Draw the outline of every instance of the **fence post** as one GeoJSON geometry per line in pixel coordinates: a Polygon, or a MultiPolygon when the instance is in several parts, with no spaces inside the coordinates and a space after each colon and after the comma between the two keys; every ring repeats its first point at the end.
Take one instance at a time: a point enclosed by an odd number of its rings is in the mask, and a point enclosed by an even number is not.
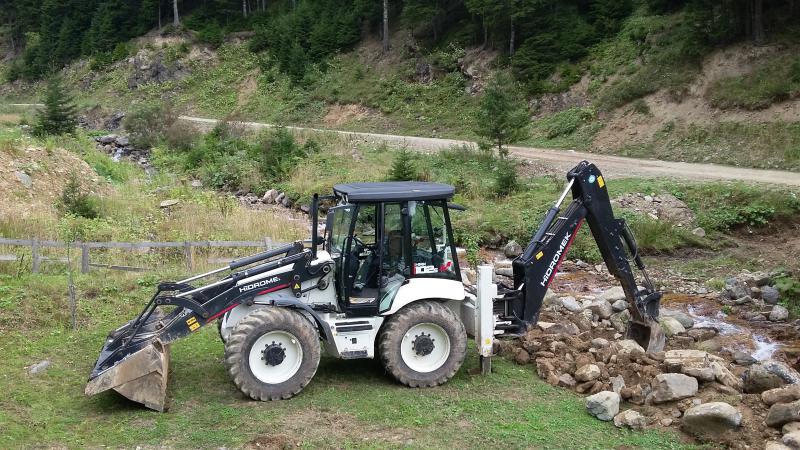
{"type": "Polygon", "coordinates": [[[186,267],[188,271],[191,271],[193,266],[192,262],[191,243],[185,240],[184,245],[184,254],[186,267]]]}
{"type": "Polygon", "coordinates": [[[32,258],[32,273],[39,273],[40,267],[40,258],[39,251],[40,245],[38,240],[34,239],[31,246],[32,258]]]}
{"type": "Polygon", "coordinates": [[[89,272],[89,246],[85,243],[80,243],[81,251],[81,273],[85,274],[89,272]]]}
{"type": "Polygon", "coordinates": [[[265,245],[265,250],[270,251],[273,247],[272,241],[271,237],[265,237],[264,241],[265,245]]]}

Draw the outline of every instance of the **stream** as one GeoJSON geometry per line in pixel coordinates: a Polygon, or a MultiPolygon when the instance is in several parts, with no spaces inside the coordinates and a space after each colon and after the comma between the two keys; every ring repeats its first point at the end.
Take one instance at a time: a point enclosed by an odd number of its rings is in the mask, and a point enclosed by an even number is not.
{"type": "Polygon", "coordinates": [[[763,361],[771,359],[775,353],[780,349],[781,344],[763,335],[754,332],[746,328],[727,321],[727,315],[720,310],[713,316],[703,315],[699,313],[694,305],[687,305],[686,309],[688,313],[695,321],[694,327],[699,328],[713,328],[719,331],[719,336],[726,336],[730,338],[725,341],[732,343],[735,350],[745,351],[758,361],[763,361]]]}

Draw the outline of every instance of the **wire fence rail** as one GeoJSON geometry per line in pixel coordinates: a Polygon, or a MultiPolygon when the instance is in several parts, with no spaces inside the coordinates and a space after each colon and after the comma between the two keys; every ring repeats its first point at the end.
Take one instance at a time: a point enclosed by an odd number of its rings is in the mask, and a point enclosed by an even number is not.
{"type": "MultiPolygon", "coordinates": [[[[274,243],[271,238],[267,237],[260,241],[198,241],[164,242],[143,241],[139,242],[77,242],[69,243],[49,240],[27,239],[12,239],[0,237],[0,246],[7,246],[26,247],[30,249],[31,271],[35,273],[40,273],[43,263],[69,263],[68,258],[44,256],[41,250],[45,248],[57,248],[62,249],[71,248],[80,249],[80,265],[81,273],[87,273],[93,268],[99,268],[122,271],[145,272],[154,269],[147,267],[137,267],[128,265],[92,262],[91,257],[91,250],[99,249],[144,250],[166,248],[183,249],[183,257],[186,269],[190,271],[195,267],[194,248],[258,248],[270,250],[286,243],[274,243]]],[[[0,254],[0,263],[22,261],[25,257],[14,254],[0,254]]],[[[226,264],[236,258],[217,258],[206,258],[206,263],[217,264],[226,264]]]]}

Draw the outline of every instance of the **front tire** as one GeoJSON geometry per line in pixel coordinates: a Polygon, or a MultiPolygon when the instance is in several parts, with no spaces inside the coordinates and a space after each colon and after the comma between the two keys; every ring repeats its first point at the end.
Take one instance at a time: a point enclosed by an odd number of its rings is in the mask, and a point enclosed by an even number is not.
{"type": "Polygon", "coordinates": [[[386,370],[401,383],[410,387],[431,387],[443,384],[453,377],[461,366],[466,355],[467,336],[463,325],[457,316],[447,307],[437,301],[420,301],[403,308],[388,319],[380,336],[379,346],[380,358],[386,370]]]}
{"type": "Polygon", "coordinates": [[[225,362],[230,376],[236,386],[246,395],[255,400],[270,401],[290,398],[299,393],[310,381],[316,372],[320,358],[320,345],[318,333],[314,326],[300,313],[286,308],[268,307],[252,312],[246,316],[235,326],[225,344],[225,362]]]}

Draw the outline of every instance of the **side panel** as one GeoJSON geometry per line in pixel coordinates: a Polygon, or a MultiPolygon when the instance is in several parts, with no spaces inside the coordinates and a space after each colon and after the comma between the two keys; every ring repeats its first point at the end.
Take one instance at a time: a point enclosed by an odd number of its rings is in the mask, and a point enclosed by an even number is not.
{"type": "Polygon", "coordinates": [[[425,299],[438,299],[458,301],[462,301],[465,297],[465,293],[463,285],[460,281],[436,278],[412,278],[400,287],[395,297],[389,310],[380,315],[387,316],[393,314],[403,307],[415,301],[425,299]]]}

